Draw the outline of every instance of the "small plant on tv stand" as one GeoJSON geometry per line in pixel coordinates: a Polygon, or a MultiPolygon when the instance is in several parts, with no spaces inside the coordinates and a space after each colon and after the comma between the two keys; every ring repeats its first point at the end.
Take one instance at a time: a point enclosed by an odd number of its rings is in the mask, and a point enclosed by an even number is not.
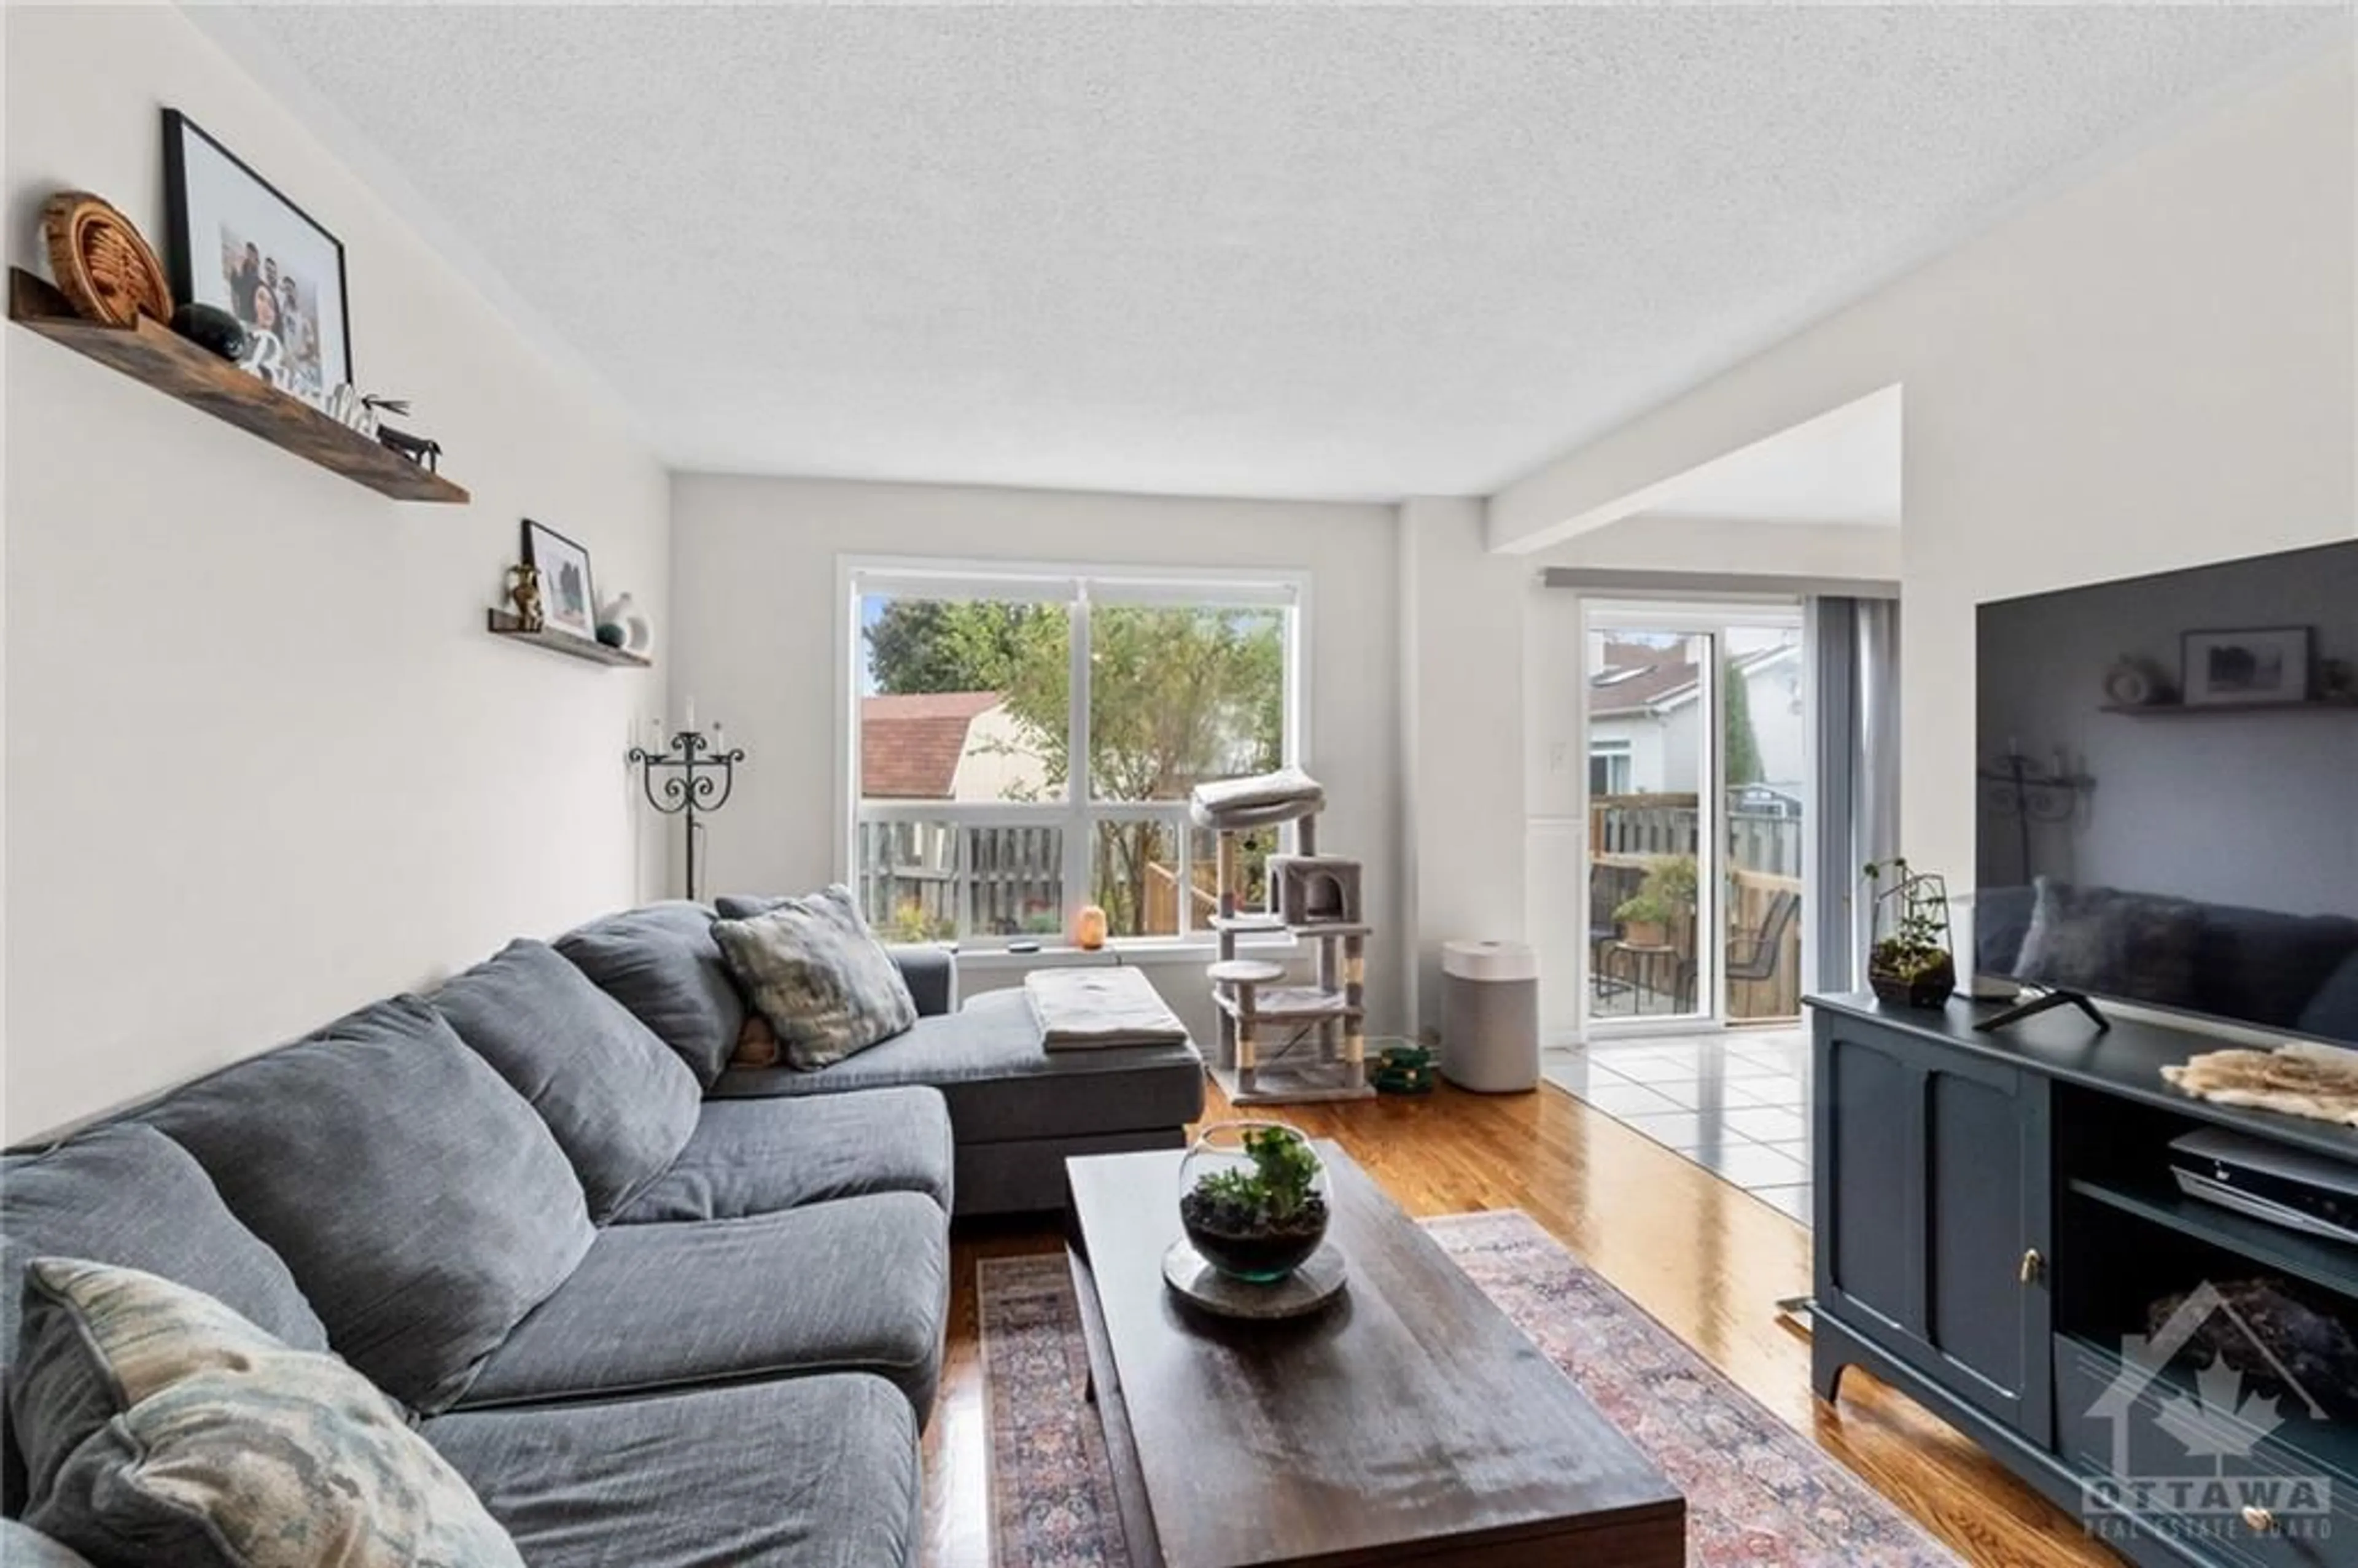
{"type": "Polygon", "coordinates": [[[1943,877],[1912,871],[1904,858],[1866,864],[1863,874],[1873,889],[1874,933],[1868,964],[1869,985],[1879,1000],[1887,1003],[1929,1008],[1944,1006],[1955,989],[1957,968],[1950,946],[1949,900],[1943,877]]]}

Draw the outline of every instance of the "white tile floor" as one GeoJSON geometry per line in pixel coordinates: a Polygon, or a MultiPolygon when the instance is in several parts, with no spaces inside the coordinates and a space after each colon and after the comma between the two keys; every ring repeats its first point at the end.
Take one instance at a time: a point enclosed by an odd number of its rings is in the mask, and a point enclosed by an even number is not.
{"type": "Polygon", "coordinates": [[[1543,1054],[1543,1076],[1567,1091],[1806,1224],[1811,1223],[1811,1074],[1808,1036],[1802,1029],[1726,1031],[1692,1036],[1660,1036],[1551,1049],[1543,1054]]]}

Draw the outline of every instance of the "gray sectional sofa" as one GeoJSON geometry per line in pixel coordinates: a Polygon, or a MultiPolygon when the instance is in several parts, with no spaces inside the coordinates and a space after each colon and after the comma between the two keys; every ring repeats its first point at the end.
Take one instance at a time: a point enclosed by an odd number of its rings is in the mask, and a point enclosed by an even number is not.
{"type": "MultiPolygon", "coordinates": [[[[1201,1065],[1191,1048],[1052,1058],[1023,1042],[1020,992],[955,1010],[956,968],[946,953],[897,954],[925,1012],[917,1030],[817,1074],[728,1067],[744,1015],[709,934],[710,908],[676,903],[612,915],[546,945],[522,940],[427,997],[393,998],[44,1150],[11,1153],[0,1174],[0,1356],[15,1358],[24,1268],[34,1256],[72,1256],[143,1269],[210,1292],[294,1346],[333,1350],[416,1414],[422,1434],[471,1482],[534,1568],[893,1565],[915,1560],[921,1494],[918,1444],[939,1379],[949,1288],[949,1215],[1056,1205],[1065,1152],[1177,1144],[1202,1106],[1201,1065]]],[[[25,1469],[44,1413],[11,1403],[0,1494],[8,1518],[40,1526],[44,1478],[25,1469]]]]}

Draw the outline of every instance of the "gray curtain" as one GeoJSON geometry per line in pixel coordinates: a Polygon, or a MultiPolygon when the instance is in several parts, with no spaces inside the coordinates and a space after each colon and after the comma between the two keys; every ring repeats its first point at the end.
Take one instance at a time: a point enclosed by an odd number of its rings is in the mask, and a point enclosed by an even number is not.
{"type": "Polygon", "coordinates": [[[1815,898],[1805,950],[1804,985],[1812,991],[1833,992],[1856,989],[1862,982],[1858,961],[1866,945],[1869,911],[1858,896],[1862,865],[1897,854],[1899,820],[1898,604],[1894,600],[1822,595],[1805,600],[1805,634],[1814,686],[1816,786],[1812,848],[1815,898]]]}

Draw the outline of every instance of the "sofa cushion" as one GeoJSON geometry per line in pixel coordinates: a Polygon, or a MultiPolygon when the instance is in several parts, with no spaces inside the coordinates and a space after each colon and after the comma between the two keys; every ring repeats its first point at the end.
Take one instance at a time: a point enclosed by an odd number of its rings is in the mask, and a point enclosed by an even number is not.
{"type": "Polygon", "coordinates": [[[705,1104],[694,1133],[674,1164],[615,1217],[618,1223],[685,1222],[731,1219],[880,1192],[916,1192],[930,1197],[946,1212],[951,1206],[953,1155],[948,1114],[938,1091],[911,1086],[854,1094],[786,1098],[714,1100],[705,1104]]]}
{"type": "Polygon", "coordinates": [[[609,1226],[577,1270],[490,1357],[464,1400],[467,1408],[611,1397],[827,1371],[867,1370],[896,1383],[922,1415],[929,1409],[940,1367],[948,1284],[947,1220],[939,1206],[923,1195],[892,1193],[811,1206],[774,1215],[705,1224],[609,1226]]]}
{"type": "Polygon", "coordinates": [[[2194,967],[2201,984],[2196,1004],[2199,1010],[2268,1027],[2308,1028],[2300,1021],[2314,1000],[2358,945],[2358,922],[2340,915],[2299,915],[2227,905],[2206,905],[2194,967]]]}
{"type": "Polygon", "coordinates": [[[592,921],[558,938],[555,947],[676,1051],[703,1086],[710,1086],[734,1050],[745,1014],[745,1007],[711,932],[712,911],[703,904],[672,900],[592,921]]]}
{"type": "Polygon", "coordinates": [[[2298,1023],[2301,1032],[2323,1039],[2358,1044],[2358,946],[2354,948],[2310,1000],[2298,1023]]]}
{"type": "Polygon", "coordinates": [[[455,1470],[410,1428],[406,1412],[332,1354],[291,1349],[211,1297],[140,1271],[81,1260],[39,1258],[27,1268],[23,1379],[16,1391],[22,1408],[81,1405],[95,1394],[110,1413],[53,1468],[53,1485],[32,1495],[26,1521],[99,1562],[166,1563],[189,1568],[307,1568],[330,1563],[421,1563],[524,1568],[522,1559],[455,1470]]]}
{"type": "Polygon", "coordinates": [[[821,1068],[905,1031],[917,1021],[916,1006],[897,967],[866,925],[847,887],[838,884],[806,898],[788,900],[750,920],[717,920],[711,930],[750,1003],[767,1020],[788,1065],[806,1070],[821,1068]]]}
{"type": "Polygon", "coordinates": [[[39,1153],[0,1160],[0,1357],[15,1346],[24,1266],[33,1256],[70,1256],[146,1271],[215,1297],[280,1340],[298,1349],[326,1350],[326,1331],[283,1260],[226,1208],[211,1179],[186,1149],[153,1128],[134,1120],[93,1129],[39,1153]]]}
{"type": "Polygon", "coordinates": [[[189,1150],[212,1177],[231,1210],[285,1260],[339,1351],[386,1391],[427,1411],[449,1403],[520,1318],[567,1278],[594,1239],[580,1184],[545,1122],[425,1001],[407,997],[373,1005],[297,1044],[237,1065],[172,1095],[144,1117],[189,1150]]]}
{"type": "MultiPolygon", "coordinates": [[[[0,1362],[14,1358],[27,1264],[37,1256],[70,1256],[145,1271],[215,1297],[288,1346],[308,1350],[326,1350],[328,1336],[282,1260],[230,1213],[209,1176],[187,1151],[149,1126],[129,1121],[93,1130],[40,1153],[0,1162],[0,1362]]],[[[47,1434],[9,1422],[7,1435],[12,1472],[20,1444],[63,1456],[47,1434]]],[[[21,1507],[20,1482],[12,1475],[8,1503],[21,1507]]],[[[46,1487],[50,1477],[36,1475],[31,1481],[46,1487]]]]}
{"type": "Polygon", "coordinates": [[[0,1563],[10,1568],[90,1568],[88,1561],[69,1548],[13,1519],[0,1519],[0,1563]]]}
{"type": "Polygon", "coordinates": [[[632,1013],[552,948],[539,942],[519,939],[491,959],[452,979],[429,999],[455,1032],[539,1112],[581,1182],[592,1220],[602,1220],[671,1163],[695,1130],[702,1088],[683,1061],[632,1013]]]}
{"type": "Polygon", "coordinates": [[[847,1373],[614,1402],[446,1414],[426,1423],[421,1432],[467,1479],[534,1568],[901,1568],[917,1558],[921,1501],[916,1424],[905,1398],[878,1379],[847,1373]]]}
{"type": "Polygon", "coordinates": [[[714,1085],[712,1094],[723,1098],[823,1094],[910,1084],[936,1086],[944,1096],[960,1145],[1024,1139],[1050,1139],[1184,1126],[1200,1115],[1204,1092],[1202,1059],[1191,1044],[1049,1054],[1040,1046],[1038,1025],[1022,990],[1011,989],[978,995],[955,1015],[920,1019],[909,1032],[817,1073],[776,1068],[731,1070],[714,1085]]]}

